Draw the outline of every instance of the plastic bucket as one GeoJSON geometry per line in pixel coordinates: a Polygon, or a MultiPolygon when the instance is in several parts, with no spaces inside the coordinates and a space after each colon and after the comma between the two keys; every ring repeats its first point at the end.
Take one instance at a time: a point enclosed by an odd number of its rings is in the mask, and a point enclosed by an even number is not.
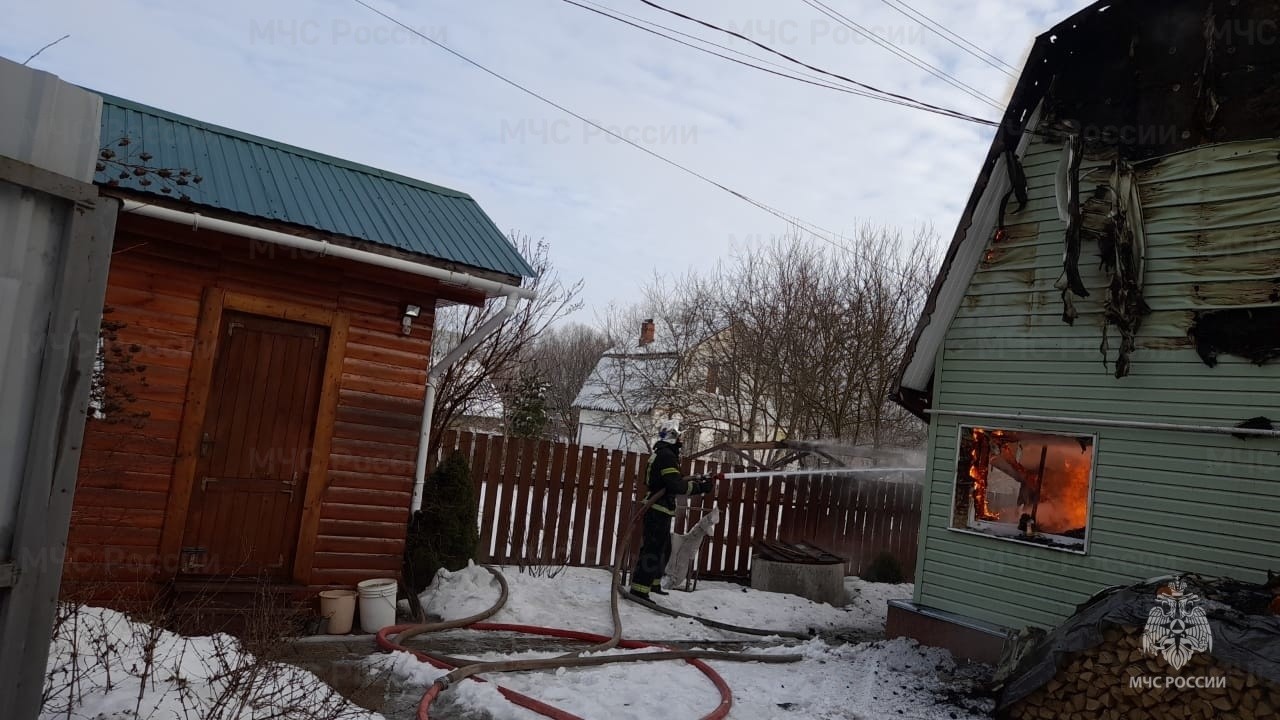
{"type": "Polygon", "coordinates": [[[360,599],[360,625],[365,632],[375,633],[384,628],[395,624],[397,589],[398,591],[398,581],[392,578],[379,578],[362,581],[357,586],[360,599]]]}
{"type": "Polygon", "coordinates": [[[320,615],[327,620],[327,633],[336,635],[345,634],[351,632],[355,610],[357,593],[352,590],[329,590],[320,592],[320,615]]]}

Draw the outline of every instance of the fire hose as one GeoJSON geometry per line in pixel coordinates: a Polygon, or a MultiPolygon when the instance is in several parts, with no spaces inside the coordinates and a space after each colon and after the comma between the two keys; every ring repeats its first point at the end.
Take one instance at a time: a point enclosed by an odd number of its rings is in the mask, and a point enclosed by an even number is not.
{"type": "MultiPolygon", "coordinates": [[[[394,626],[382,629],[375,640],[382,649],[404,651],[433,666],[451,671],[435,681],[424,695],[417,709],[417,720],[430,720],[429,707],[445,689],[464,679],[472,678],[481,673],[558,669],[562,667],[590,667],[612,663],[669,660],[684,660],[696,668],[713,683],[720,695],[720,704],[700,720],[719,720],[726,717],[732,705],[732,694],[725,680],[704,660],[773,663],[791,663],[803,659],[798,655],[769,655],[691,650],[675,650],[657,645],[621,639],[622,630],[618,604],[619,590],[618,584],[622,554],[619,550],[611,570],[611,612],[614,630],[611,636],[568,630],[521,625],[483,623],[505,605],[509,590],[503,575],[492,567],[485,567],[498,581],[500,589],[499,599],[489,608],[470,617],[435,623],[394,626]],[[409,649],[403,645],[412,637],[457,628],[487,631],[515,632],[596,643],[584,650],[552,658],[482,662],[409,649]],[[630,649],[658,648],[655,652],[587,656],[587,653],[607,651],[619,647],[630,649]]],[[[576,716],[500,685],[498,691],[510,701],[554,720],[583,720],[576,716]]],[[[655,603],[641,603],[673,616],[690,618],[721,629],[757,635],[766,634],[805,638],[797,634],[738,627],[663,608],[655,603]]],[[[629,540],[641,515],[663,495],[662,491],[648,497],[636,511],[619,539],[619,546],[629,540]]]]}

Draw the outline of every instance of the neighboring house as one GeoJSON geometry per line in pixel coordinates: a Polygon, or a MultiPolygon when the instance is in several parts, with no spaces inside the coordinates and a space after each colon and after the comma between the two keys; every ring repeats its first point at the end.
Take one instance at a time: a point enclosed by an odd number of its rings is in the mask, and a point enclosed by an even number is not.
{"type": "Polygon", "coordinates": [[[718,368],[710,351],[714,337],[690,343],[685,348],[669,337],[659,337],[653,319],[643,321],[635,347],[618,347],[604,353],[584,384],[574,403],[579,410],[579,423],[576,441],[580,444],[643,453],[649,451],[657,424],[670,417],[681,421],[686,454],[717,445],[730,439],[771,440],[764,429],[769,426],[764,412],[756,413],[755,429],[743,436],[743,431],[728,420],[727,406],[739,407],[747,403],[735,402],[733,384],[718,368]]]}
{"type": "Polygon", "coordinates": [[[1274,27],[1277,2],[1228,3],[1205,0],[1105,0],[1074,15],[1038,38],[974,188],[910,346],[899,384],[898,401],[929,423],[928,466],[914,599],[891,606],[888,630],[989,659],[998,652],[1005,628],[1054,627],[1100,589],[1176,571],[1264,581],[1280,564],[1280,434],[1271,427],[1280,414],[1280,333],[1280,57],[1272,43],[1250,42],[1243,29],[1274,27]]]}
{"type": "Polygon", "coordinates": [[[106,296],[110,335],[103,348],[106,386],[123,394],[101,405],[86,430],[65,570],[67,585],[92,588],[105,598],[151,598],[183,587],[243,588],[263,580],[296,594],[399,574],[414,479],[435,306],[443,301],[476,305],[532,273],[531,268],[471,197],[456,191],[112,97],[104,97],[100,141],[112,156],[96,177],[103,193],[125,201],[118,222],[106,296]],[[323,252],[286,246],[291,240],[324,242],[323,252]]]}
{"type": "Polygon", "coordinates": [[[645,320],[635,348],[615,348],[605,352],[585,382],[573,405],[579,409],[577,444],[641,453],[649,452],[655,425],[671,413],[662,403],[668,388],[679,366],[679,353],[670,346],[669,339],[657,342],[654,320],[645,320]]]}

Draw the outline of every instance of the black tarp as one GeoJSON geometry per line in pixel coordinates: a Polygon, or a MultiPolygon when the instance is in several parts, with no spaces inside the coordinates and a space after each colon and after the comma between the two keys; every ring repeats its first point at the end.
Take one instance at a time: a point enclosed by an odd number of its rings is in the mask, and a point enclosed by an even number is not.
{"type": "MultiPolygon", "coordinates": [[[[1018,654],[1023,660],[1008,675],[1000,693],[997,711],[1003,710],[1033,693],[1053,679],[1068,656],[1102,644],[1106,630],[1115,627],[1144,626],[1156,602],[1157,592],[1176,577],[1170,576],[1150,580],[1132,586],[1108,588],[1081,605],[1073,616],[1042,638],[1034,648],[1018,654]]],[[[1266,586],[1224,578],[1209,578],[1193,575],[1183,575],[1187,593],[1194,593],[1201,598],[1212,632],[1211,655],[1222,662],[1280,684],[1280,617],[1269,613],[1268,607],[1275,599],[1274,590],[1266,586]]]]}

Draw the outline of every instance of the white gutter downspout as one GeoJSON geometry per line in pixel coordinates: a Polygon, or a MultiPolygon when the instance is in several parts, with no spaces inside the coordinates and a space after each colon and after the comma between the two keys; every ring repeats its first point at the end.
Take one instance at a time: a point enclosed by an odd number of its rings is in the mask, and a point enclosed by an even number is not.
{"type": "Polygon", "coordinates": [[[426,469],[436,394],[441,376],[464,355],[498,329],[506,319],[512,315],[517,307],[521,296],[517,293],[513,292],[506,295],[505,303],[496,315],[477,328],[473,333],[465,338],[443,358],[431,368],[428,375],[415,470],[415,479],[410,508],[411,514],[419,509],[424,495],[426,469]]]}
{"type": "Polygon", "coordinates": [[[334,244],[326,241],[300,237],[282,232],[125,199],[121,211],[191,226],[193,230],[204,229],[262,241],[324,256],[330,256],[435,279],[444,283],[479,290],[491,296],[502,295],[507,299],[498,314],[485,323],[429,370],[415,472],[415,481],[411,503],[411,512],[420,506],[425,482],[425,470],[436,391],[441,375],[464,354],[496,330],[515,310],[520,299],[535,299],[536,293],[531,290],[467,274],[334,244]]]}

